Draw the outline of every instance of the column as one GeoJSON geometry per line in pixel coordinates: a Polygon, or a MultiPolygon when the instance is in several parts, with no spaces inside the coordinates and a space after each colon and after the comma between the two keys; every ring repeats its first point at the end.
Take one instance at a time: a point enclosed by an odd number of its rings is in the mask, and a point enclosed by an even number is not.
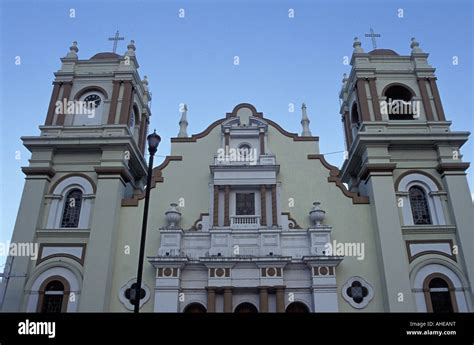
{"type": "Polygon", "coordinates": [[[45,125],[52,125],[56,108],[56,103],[58,100],[59,93],[60,89],[61,86],[59,82],[53,82],[54,85],[50,102],[48,109],[47,118],[46,117],[45,125]]]}
{"type": "Polygon", "coordinates": [[[357,87],[357,94],[359,105],[360,110],[361,112],[360,117],[361,115],[361,121],[370,121],[370,115],[368,106],[368,102],[366,90],[365,86],[366,84],[366,80],[362,79],[358,79],[356,89],[357,87]]]}
{"type": "Polygon", "coordinates": [[[266,189],[265,185],[261,185],[261,191],[260,189],[261,199],[261,220],[260,224],[263,226],[267,226],[266,204],[266,189]]]}
{"type": "Polygon", "coordinates": [[[259,308],[259,312],[268,312],[268,288],[266,287],[259,287],[259,308]]]}
{"type": "Polygon", "coordinates": [[[278,226],[277,215],[277,211],[276,192],[276,185],[272,185],[271,187],[272,201],[272,226],[278,226]]]}
{"type": "MultiPolygon", "coordinates": [[[[125,186],[125,182],[118,171],[116,174],[98,173],[98,179],[95,203],[95,211],[92,216],[90,236],[87,248],[87,253],[84,265],[84,277],[81,298],[79,302],[79,311],[84,312],[101,312],[109,310],[109,302],[111,298],[114,298],[112,292],[112,276],[114,264],[115,250],[117,243],[117,234],[120,220],[121,202],[124,194],[125,186]]],[[[138,257],[139,239],[137,236],[135,243],[131,243],[132,248],[136,249],[136,257],[131,256],[130,260],[136,260],[138,257]]],[[[145,268],[148,267],[145,260],[145,268]]]]}
{"type": "MultiPolygon", "coordinates": [[[[64,82],[63,84],[63,88],[62,101],[66,100],[66,102],[69,101],[71,91],[72,87],[72,82],[64,82]]],[[[65,117],[67,113],[67,106],[64,110],[63,108],[63,113],[59,114],[56,121],[56,125],[60,126],[64,126],[65,117]]]]}
{"type": "Polygon", "coordinates": [[[225,187],[224,210],[224,226],[230,226],[229,207],[229,196],[230,188],[227,184],[225,187]]]}
{"type": "Polygon", "coordinates": [[[441,100],[437,86],[436,82],[436,78],[428,78],[429,84],[430,84],[431,90],[434,100],[436,110],[438,119],[440,121],[446,121],[444,111],[442,105],[441,100]]]}
{"type": "Polygon", "coordinates": [[[224,290],[224,312],[229,313],[233,312],[232,311],[232,287],[225,287],[224,290]]]}
{"type": "Polygon", "coordinates": [[[418,78],[418,83],[425,113],[426,119],[428,121],[434,121],[433,114],[430,102],[427,92],[427,88],[426,83],[427,83],[426,79],[422,78],[418,78]]]}
{"type": "Polygon", "coordinates": [[[406,247],[401,230],[400,219],[396,201],[397,200],[393,183],[393,176],[389,174],[371,172],[368,179],[367,186],[374,223],[377,229],[376,242],[378,265],[381,271],[381,277],[383,296],[384,308],[386,312],[410,312],[415,311],[415,303],[412,292],[408,273],[409,271],[409,265],[406,253],[406,247]],[[400,292],[403,294],[403,301],[399,301],[400,292]]]}
{"type": "Polygon", "coordinates": [[[219,186],[215,185],[214,184],[214,188],[213,207],[213,226],[215,227],[219,225],[218,223],[219,201],[219,186]]]}
{"type": "Polygon", "coordinates": [[[207,287],[207,312],[216,312],[216,292],[214,287],[207,287]]]}
{"type": "Polygon", "coordinates": [[[131,113],[131,109],[133,102],[133,87],[132,82],[128,80],[123,82],[124,84],[124,90],[122,100],[119,123],[122,124],[126,124],[128,125],[130,113],[131,113]]]}
{"type": "Polygon", "coordinates": [[[285,287],[283,286],[276,286],[276,312],[285,312],[285,297],[284,295],[285,291],[285,287]]]}
{"type": "Polygon", "coordinates": [[[260,155],[266,154],[265,153],[265,135],[264,131],[260,131],[262,132],[259,132],[259,136],[260,150],[260,155]]]}
{"type": "Polygon", "coordinates": [[[468,184],[464,170],[452,170],[446,170],[441,173],[443,183],[448,196],[450,211],[453,216],[456,227],[456,231],[457,243],[460,248],[458,256],[459,261],[464,260],[468,279],[471,283],[469,292],[474,300],[474,265],[471,264],[474,262],[474,253],[472,249],[474,241],[474,233],[472,227],[472,203],[468,184]]]}
{"type": "MultiPolygon", "coordinates": [[[[50,173],[46,167],[41,176],[39,169],[25,168],[24,171],[27,175],[24,186],[11,243],[32,243],[36,242],[36,231],[39,225],[44,208],[44,195],[48,193],[48,189],[50,184],[50,179],[55,172],[50,168],[50,173]]],[[[22,312],[27,310],[21,309],[25,293],[25,285],[29,277],[27,276],[29,268],[35,262],[28,256],[15,256],[10,258],[7,262],[11,262],[11,269],[9,273],[15,277],[8,278],[8,284],[6,287],[2,312],[22,312]]],[[[36,155],[34,152],[32,158],[36,155]]],[[[4,273],[8,273],[7,269],[4,273]]]]}
{"type": "Polygon", "coordinates": [[[111,100],[110,105],[108,120],[107,124],[114,124],[115,122],[116,113],[117,109],[119,93],[121,84],[122,82],[118,80],[113,80],[113,87],[112,96],[111,100]]]}
{"type": "Polygon", "coordinates": [[[375,82],[375,78],[369,78],[369,86],[372,102],[373,109],[374,111],[375,121],[382,121],[382,118],[380,108],[380,104],[378,96],[375,82]]]}

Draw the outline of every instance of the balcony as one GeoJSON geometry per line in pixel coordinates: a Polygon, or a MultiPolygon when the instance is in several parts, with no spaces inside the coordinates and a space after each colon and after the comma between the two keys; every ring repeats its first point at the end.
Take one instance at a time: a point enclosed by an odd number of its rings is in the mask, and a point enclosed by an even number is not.
{"type": "Polygon", "coordinates": [[[237,229],[248,228],[256,228],[260,227],[260,216],[252,215],[240,215],[238,216],[231,216],[230,218],[231,222],[230,226],[237,229]]]}

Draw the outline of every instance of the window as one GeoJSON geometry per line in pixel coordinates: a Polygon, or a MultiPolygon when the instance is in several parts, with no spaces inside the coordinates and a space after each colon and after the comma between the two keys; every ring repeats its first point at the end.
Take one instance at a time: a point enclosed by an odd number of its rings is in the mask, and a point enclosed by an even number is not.
{"type": "Polygon", "coordinates": [[[413,95],[411,91],[407,88],[401,85],[393,85],[388,87],[384,93],[386,100],[385,108],[386,109],[382,108],[382,112],[387,113],[389,117],[389,120],[412,120],[414,117],[414,115],[420,115],[416,112],[420,110],[415,107],[416,103],[412,101],[413,95]]]}
{"type": "Polygon", "coordinates": [[[431,301],[432,309],[433,313],[450,313],[454,312],[448,283],[442,278],[433,278],[429,284],[429,292],[431,301]]]}
{"type": "Polygon", "coordinates": [[[255,215],[255,193],[236,193],[236,215],[255,215]]]}
{"type": "Polygon", "coordinates": [[[371,285],[361,277],[357,276],[349,278],[347,282],[343,285],[341,291],[344,299],[354,308],[361,309],[367,306],[372,299],[374,295],[374,291],[371,285]]]}
{"type": "MultiPolygon", "coordinates": [[[[136,301],[136,283],[133,283],[130,287],[125,290],[124,294],[126,299],[128,299],[131,305],[134,305],[136,301]]],[[[146,292],[142,287],[140,290],[140,300],[142,299],[146,296],[146,292]]]]}
{"type": "Polygon", "coordinates": [[[183,312],[186,313],[206,313],[206,309],[202,304],[198,303],[192,303],[188,305],[187,305],[183,312]]]}
{"type": "Polygon", "coordinates": [[[78,189],[73,189],[69,191],[66,197],[62,216],[61,223],[61,228],[77,228],[79,224],[79,220],[82,202],[82,191],[78,189]]]}
{"type": "Polygon", "coordinates": [[[351,121],[354,126],[359,127],[360,121],[359,115],[358,112],[357,103],[354,103],[351,110],[351,121]]]}
{"type": "Polygon", "coordinates": [[[41,313],[59,313],[63,310],[64,290],[64,285],[58,280],[53,280],[47,284],[44,290],[44,294],[42,303],[41,308],[41,313]]]}
{"type": "Polygon", "coordinates": [[[412,213],[414,225],[428,224],[432,224],[429,211],[428,204],[425,192],[420,186],[414,186],[409,189],[409,196],[412,213]]]}

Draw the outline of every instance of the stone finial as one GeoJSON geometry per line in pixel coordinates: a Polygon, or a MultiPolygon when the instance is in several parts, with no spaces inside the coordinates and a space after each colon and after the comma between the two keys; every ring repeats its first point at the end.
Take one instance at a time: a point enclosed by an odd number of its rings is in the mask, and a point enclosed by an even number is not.
{"type": "Polygon", "coordinates": [[[181,118],[179,122],[180,129],[178,135],[178,137],[188,137],[187,130],[188,123],[187,118],[187,106],[185,103],[184,105],[181,112],[181,118]]]}
{"type": "Polygon", "coordinates": [[[348,80],[347,75],[346,73],[343,73],[343,77],[342,82],[344,84],[346,84],[348,80]]]}
{"type": "Polygon", "coordinates": [[[354,47],[353,53],[364,53],[364,51],[362,47],[361,48],[361,43],[358,37],[354,37],[353,49],[354,47]]]}
{"type": "Polygon", "coordinates": [[[70,49],[69,53],[65,56],[68,58],[72,58],[77,59],[78,57],[77,53],[79,50],[77,46],[77,41],[74,41],[70,47],[69,49],[70,49]]]}
{"type": "Polygon", "coordinates": [[[423,53],[422,49],[419,46],[419,42],[415,40],[417,39],[413,37],[412,36],[411,41],[410,48],[412,49],[411,54],[422,53],[423,53]]]}
{"type": "Polygon", "coordinates": [[[135,41],[133,40],[132,39],[128,45],[127,44],[127,49],[128,49],[125,55],[130,56],[135,56],[136,47],[135,45],[135,41]]]}
{"type": "Polygon", "coordinates": [[[310,121],[307,115],[307,110],[305,103],[303,103],[302,106],[302,118],[301,122],[302,128],[302,132],[301,136],[312,136],[309,126],[310,121]]]}

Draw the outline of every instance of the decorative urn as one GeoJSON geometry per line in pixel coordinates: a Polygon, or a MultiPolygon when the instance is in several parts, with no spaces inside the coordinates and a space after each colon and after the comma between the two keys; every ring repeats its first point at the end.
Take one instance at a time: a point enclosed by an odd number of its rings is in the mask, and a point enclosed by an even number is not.
{"type": "Polygon", "coordinates": [[[320,209],[320,202],[314,202],[313,204],[313,208],[311,209],[309,213],[311,221],[312,221],[313,225],[317,226],[321,226],[323,221],[325,217],[325,213],[326,213],[324,210],[320,209]]]}
{"type": "Polygon", "coordinates": [[[169,210],[165,212],[166,219],[168,224],[168,228],[172,229],[176,228],[177,224],[180,222],[181,218],[181,214],[178,210],[177,208],[178,204],[174,203],[170,203],[170,208],[169,210]]]}

